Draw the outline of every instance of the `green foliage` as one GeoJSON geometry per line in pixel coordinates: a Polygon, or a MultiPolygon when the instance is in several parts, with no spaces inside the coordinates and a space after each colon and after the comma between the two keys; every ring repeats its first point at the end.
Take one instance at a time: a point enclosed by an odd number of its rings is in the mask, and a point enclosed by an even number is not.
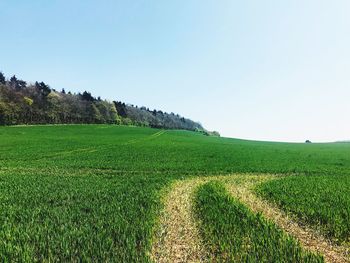
{"type": "Polygon", "coordinates": [[[67,93],[63,88],[60,93],[51,88],[43,82],[37,82],[33,85],[27,85],[25,81],[17,79],[15,75],[8,82],[0,71],[0,98],[1,102],[0,115],[0,125],[31,124],[70,124],[74,123],[99,124],[103,123],[110,124],[120,124],[159,128],[194,130],[199,128],[203,129],[200,124],[184,118],[178,115],[165,113],[155,110],[151,111],[147,108],[134,106],[119,102],[111,102],[93,97],[91,93],[86,91],[77,94],[67,93]]]}
{"type": "Polygon", "coordinates": [[[198,129],[195,129],[195,131],[207,136],[211,136],[220,137],[220,133],[216,131],[208,131],[202,128],[200,129],[196,128],[198,129]]]}
{"type": "Polygon", "coordinates": [[[122,120],[122,124],[125,125],[129,126],[133,125],[133,121],[129,118],[123,118],[122,120]]]}
{"type": "Polygon", "coordinates": [[[30,98],[25,96],[24,99],[25,103],[30,106],[33,104],[33,100],[30,98]]]}
{"type": "Polygon", "coordinates": [[[198,190],[195,197],[195,209],[200,222],[200,230],[202,234],[214,262],[284,262],[324,262],[323,257],[303,251],[299,243],[289,236],[285,235],[276,225],[266,220],[259,214],[252,213],[248,208],[228,194],[222,184],[216,182],[212,182],[201,186],[198,190]]]}
{"type": "Polygon", "coordinates": [[[169,129],[179,129],[195,131],[204,131],[203,127],[198,123],[180,116],[180,115],[172,113],[169,114],[165,112],[155,110],[151,110],[145,107],[139,107],[132,105],[128,105],[124,103],[115,101],[114,103],[118,113],[122,118],[132,120],[133,124],[137,126],[146,127],[160,128],[169,129]]]}
{"type": "Polygon", "coordinates": [[[18,81],[14,76],[8,86],[0,84],[1,112],[0,125],[27,124],[49,124],[72,123],[106,123],[111,124],[118,123],[119,119],[114,104],[103,100],[91,100],[91,93],[84,93],[86,96],[73,95],[55,91],[50,89],[44,82],[37,83],[33,86],[12,88],[10,85],[16,86],[18,81]]]}
{"type": "Polygon", "coordinates": [[[257,190],[262,197],[275,202],[284,209],[291,212],[304,222],[309,223],[320,230],[328,237],[340,243],[350,241],[350,176],[346,175],[328,176],[298,176],[288,177],[278,180],[269,181],[259,186],[257,190]]]}

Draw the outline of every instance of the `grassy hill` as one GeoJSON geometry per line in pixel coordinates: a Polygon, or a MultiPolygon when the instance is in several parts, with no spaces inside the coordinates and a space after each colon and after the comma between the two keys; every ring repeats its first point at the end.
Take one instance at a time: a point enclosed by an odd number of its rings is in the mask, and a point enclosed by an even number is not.
{"type": "Polygon", "coordinates": [[[106,125],[65,125],[59,126],[32,126],[0,127],[0,255],[10,261],[26,261],[94,259],[100,261],[111,259],[118,261],[148,261],[157,222],[163,207],[162,197],[173,181],[191,178],[218,175],[227,175],[235,173],[277,174],[292,175],[281,179],[271,181],[263,185],[257,190],[260,196],[277,204],[284,210],[312,226],[317,227],[328,237],[339,243],[349,242],[350,181],[350,145],[346,143],[314,144],[299,144],[262,142],[204,136],[194,132],[106,125]]]}

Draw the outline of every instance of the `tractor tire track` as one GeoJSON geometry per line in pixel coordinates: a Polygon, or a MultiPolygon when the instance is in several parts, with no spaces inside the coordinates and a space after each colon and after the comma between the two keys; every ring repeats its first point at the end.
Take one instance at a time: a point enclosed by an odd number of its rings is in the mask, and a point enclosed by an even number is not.
{"type": "Polygon", "coordinates": [[[171,189],[165,200],[165,208],[160,220],[159,229],[151,253],[151,259],[155,262],[205,262],[207,257],[193,216],[192,209],[193,200],[192,199],[194,191],[197,187],[205,182],[205,180],[199,179],[194,179],[190,180],[178,181],[173,184],[171,189]]]}
{"type": "Polygon", "coordinates": [[[274,179],[274,175],[233,175],[231,176],[216,176],[206,177],[176,181],[171,188],[164,200],[164,210],[160,219],[158,230],[151,252],[151,259],[155,262],[209,262],[209,255],[206,253],[204,244],[201,239],[192,208],[194,191],[201,185],[214,180],[223,182],[226,186],[230,194],[245,204],[255,213],[261,213],[268,220],[273,222],[291,236],[298,240],[304,249],[323,255],[326,262],[335,262],[344,263],[349,262],[349,248],[335,245],[307,226],[302,226],[292,219],[285,213],[277,207],[270,203],[257,197],[252,190],[256,185],[265,181],[274,179]]]}
{"type": "Polygon", "coordinates": [[[335,245],[312,229],[304,225],[301,226],[284,212],[276,206],[266,201],[259,198],[253,193],[252,188],[257,184],[252,181],[248,181],[238,185],[233,183],[227,185],[227,189],[232,195],[250,208],[253,212],[262,214],[267,219],[273,222],[290,235],[297,239],[304,248],[310,251],[322,254],[326,262],[343,263],[349,262],[349,249],[345,247],[335,245]]]}
{"type": "MultiPolygon", "coordinates": [[[[95,147],[91,147],[72,149],[73,150],[62,151],[50,154],[47,154],[44,156],[33,158],[28,159],[28,161],[42,161],[42,160],[58,158],[65,157],[71,155],[82,153],[94,153],[99,151],[103,151],[111,149],[114,149],[120,145],[97,145],[95,147]]],[[[134,144],[157,138],[167,132],[165,130],[161,130],[157,132],[146,137],[145,137],[138,139],[133,139],[121,144],[119,144],[123,146],[134,144]]]]}
{"type": "Polygon", "coordinates": [[[127,145],[134,144],[145,141],[154,139],[162,135],[167,132],[165,130],[161,130],[157,132],[146,137],[145,137],[138,139],[133,139],[126,142],[121,145],[127,145]]]}

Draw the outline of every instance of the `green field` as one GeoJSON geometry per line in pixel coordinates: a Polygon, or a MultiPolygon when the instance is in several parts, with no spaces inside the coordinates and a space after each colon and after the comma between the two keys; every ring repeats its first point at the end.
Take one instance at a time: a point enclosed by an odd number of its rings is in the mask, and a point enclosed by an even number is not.
{"type": "Polygon", "coordinates": [[[350,242],[350,176],[346,175],[334,175],[332,176],[293,176],[279,180],[272,180],[258,187],[258,192],[265,198],[274,201],[281,207],[295,215],[306,223],[311,224],[319,229],[326,236],[340,243],[346,242],[350,242]]]}
{"type": "Polygon", "coordinates": [[[229,195],[222,184],[215,182],[211,182],[199,187],[196,196],[196,211],[201,223],[201,231],[208,246],[213,261],[218,262],[301,262],[324,262],[322,257],[303,251],[298,243],[293,239],[285,234],[272,223],[267,221],[258,214],[254,214],[244,205],[229,195]]]}
{"type": "Polygon", "coordinates": [[[205,136],[197,133],[185,131],[165,131],[146,128],[100,125],[0,127],[0,256],[7,261],[58,261],[87,260],[125,262],[150,261],[149,255],[158,219],[163,207],[162,198],[164,191],[174,180],[213,175],[227,175],[235,173],[263,173],[292,175],[268,182],[258,188],[259,195],[277,204],[283,209],[338,242],[345,243],[349,241],[350,143],[318,144],[298,144],[249,141],[205,136]]]}

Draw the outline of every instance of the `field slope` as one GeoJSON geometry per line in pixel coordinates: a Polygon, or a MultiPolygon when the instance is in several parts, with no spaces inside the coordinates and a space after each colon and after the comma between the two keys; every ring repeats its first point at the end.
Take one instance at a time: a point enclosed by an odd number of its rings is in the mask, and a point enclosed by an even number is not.
{"type": "Polygon", "coordinates": [[[280,179],[270,181],[256,189],[259,195],[274,203],[301,222],[308,224],[335,243],[346,247],[349,241],[348,222],[340,219],[349,215],[349,209],[350,144],[345,143],[323,144],[295,144],[248,141],[204,136],[197,133],[185,131],[168,131],[145,128],[103,125],[0,127],[0,256],[7,261],[75,261],[92,259],[96,261],[137,262],[151,261],[150,253],[168,189],[175,181],[197,177],[251,173],[287,175],[280,179]],[[302,195],[321,197],[311,198],[305,203],[295,204],[302,195]],[[319,215],[314,213],[315,207],[321,208],[319,215]],[[318,195],[316,191],[324,191],[328,194],[318,195]],[[329,220],[335,214],[338,220],[329,220]],[[298,188],[308,183],[312,186],[298,188]]]}

